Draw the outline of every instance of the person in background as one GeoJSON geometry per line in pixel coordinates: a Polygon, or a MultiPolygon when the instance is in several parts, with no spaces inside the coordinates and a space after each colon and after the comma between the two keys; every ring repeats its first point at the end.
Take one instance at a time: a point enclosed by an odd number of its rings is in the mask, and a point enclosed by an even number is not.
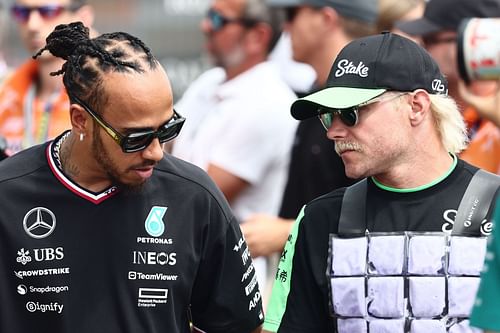
{"type": "Polygon", "coordinates": [[[499,315],[500,303],[500,229],[499,225],[500,217],[500,196],[497,200],[495,212],[493,219],[494,226],[493,231],[488,241],[487,255],[486,256],[476,300],[472,312],[470,321],[472,326],[483,329],[487,333],[500,332],[500,319],[499,315]]]}
{"type": "Polygon", "coordinates": [[[6,24],[7,18],[7,13],[6,4],[5,0],[1,0],[0,3],[0,85],[9,72],[9,68],[4,57],[5,41],[6,33],[8,29],[8,25],[6,24]]]}
{"type": "MultiPolygon", "coordinates": [[[[8,153],[12,154],[33,145],[53,138],[65,129],[70,127],[69,115],[67,111],[69,102],[60,77],[49,76],[49,73],[56,71],[61,67],[63,60],[48,54],[44,54],[36,60],[29,60],[13,71],[0,88],[0,136],[6,137],[8,144],[8,153]]],[[[92,7],[83,0],[16,0],[9,9],[12,17],[17,23],[20,37],[28,52],[32,54],[45,45],[45,39],[56,25],[73,21],[81,21],[88,26],[93,25],[94,15],[92,7]]]]}
{"type": "Polygon", "coordinates": [[[500,127],[500,82],[497,82],[497,88],[495,92],[487,96],[483,96],[476,94],[472,91],[462,82],[460,82],[459,87],[459,91],[460,95],[465,102],[469,105],[475,108],[476,111],[484,118],[489,120],[498,127],[500,127]]]}
{"type": "MultiPolygon", "coordinates": [[[[206,38],[206,48],[216,67],[208,70],[193,82],[176,105],[176,109],[188,119],[182,133],[174,142],[172,150],[173,155],[199,166],[209,174],[224,194],[239,221],[245,221],[252,213],[261,212],[274,215],[278,213],[286,180],[293,137],[297,123],[288,113],[289,108],[296,96],[281,76],[275,65],[268,60],[269,54],[280,38],[283,16],[280,11],[270,9],[263,0],[214,0],[211,4],[206,16],[201,23],[201,28],[206,38]]],[[[265,289],[267,277],[267,258],[257,258],[254,262],[261,289],[265,289]]]]}
{"type": "MultiPolygon", "coordinates": [[[[493,222],[494,225],[492,233],[488,240],[488,246],[483,269],[481,273],[481,280],[476,299],[471,316],[471,325],[483,329],[487,333],[500,332],[500,323],[498,310],[500,306],[500,227],[498,227],[500,219],[500,195],[497,194],[497,198],[493,222]]],[[[466,102],[476,108],[477,112],[494,122],[496,126],[500,126],[500,90],[489,96],[479,96],[471,93],[462,82],[459,87],[462,96],[466,102]]]]}
{"type": "Polygon", "coordinates": [[[454,100],[447,95],[446,79],[433,59],[421,46],[399,35],[388,32],[382,34],[356,39],[343,48],[334,61],[325,88],[294,102],[290,111],[297,120],[313,118],[320,122],[344,162],[347,176],[363,180],[347,188],[337,189],[310,202],[300,212],[281,257],[263,329],[272,332],[410,332],[417,333],[470,331],[467,319],[472,307],[486,248],[486,236],[491,228],[491,208],[500,185],[500,177],[477,168],[461,160],[455,155],[467,145],[466,125],[454,100]]]}
{"type": "MultiPolygon", "coordinates": [[[[417,20],[402,22],[395,26],[407,34],[421,37],[427,50],[437,62],[448,80],[449,93],[457,102],[461,106],[463,115],[468,125],[470,141],[469,146],[459,155],[462,159],[476,166],[500,175],[500,129],[488,119],[480,116],[473,106],[469,105],[460,93],[459,88],[462,81],[459,73],[457,57],[457,32],[462,19],[475,17],[479,18],[492,17],[500,17],[500,0],[479,0],[475,1],[463,0],[430,0],[427,4],[423,17],[417,20]]],[[[493,95],[496,90],[496,81],[474,81],[468,88],[472,94],[483,96],[493,95]]]]}
{"type": "Polygon", "coordinates": [[[69,111],[72,128],[52,140],[17,153],[0,163],[0,287],[3,302],[10,305],[0,307],[0,332],[32,333],[147,332],[259,332],[263,318],[261,298],[251,258],[237,222],[226,201],[211,179],[199,168],[164,153],[163,144],[177,137],[186,119],[174,110],[172,89],[165,71],[150,49],[138,38],[124,32],[111,32],[89,39],[89,29],[79,22],[57,26],[47,38],[47,45],[35,55],[41,57],[46,50],[65,61],[53,75],[63,75],[63,82],[70,99],[69,111]]]}
{"type": "Polygon", "coordinates": [[[316,78],[316,74],[310,65],[293,60],[293,55],[292,51],[290,35],[287,31],[283,31],[281,35],[280,39],[269,56],[269,60],[273,62],[278,68],[284,80],[296,94],[296,95],[301,96],[310,90],[316,78]]]}
{"type": "MultiPolygon", "coordinates": [[[[281,252],[289,234],[295,218],[303,205],[316,197],[332,190],[352,184],[355,180],[350,179],[345,175],[344,166],[341,159],[335,152],[335,146],[326,136],[319,122],[313,118],[299,123],[295,136],[287,182],[279,215],[273,215],[261,213],[249,217],[242,227],[247,242],[253,255],[265,255],[281,252]]],[[[313,91],[324,87],[332,61],[343,46],[353,39],[374,33],[378,10],[377,0],[302,0],[298,1],[286,0],[268,0],[269,5],[285,9],[287,15],[285,29],[291,36],[293,60],[311,65],[317,75],[313,91]]]]}
{"type": "Polygon", "coordinates": [[[397,22],[401,22],[413,20],[421,18],[424,12],[426,1],[424,0],[379,0],[379,16],[377,22],[377,32],[390,31],[399,34],[412,40],[417,43],[422,44],[421,40],[418,36],[414,37],[406,34],[402,31],[396,28],[395,25],[397,22]]]}

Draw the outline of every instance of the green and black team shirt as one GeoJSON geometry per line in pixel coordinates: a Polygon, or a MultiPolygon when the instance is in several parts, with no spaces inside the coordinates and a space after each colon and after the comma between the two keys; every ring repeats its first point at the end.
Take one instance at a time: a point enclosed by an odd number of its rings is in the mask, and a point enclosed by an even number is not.
{"type": "Polygon", "coordinates": [[[138,193],[126,193],[115,186],[99,193],[90,192],[74,183],[62,172],[58,159],[61,136],[53,142],[28,149],[0,163],[0,332],[31,333],[87,333],[190,332],[190,324],[206,332],[250,332],[262,323],[263,317],[259,291],[249,252],[238,225],[221,193],[201,170],[168,155],[156,166],[152,177],[138,193]]]}
{"type": "MultiPolygon", "coordinates": [[[[331,314],[329,286],[330,282],[326,275],[329,250],[330,234],[338,234],[338,222],[345,189],[339,189],[316,199],[304,207],[296,221],[281,257],[272,294],[263,329],[273,332],[336,332],[337,322],[331,314]]],[[[455,158],[455,163],[446,174],[432,183],[418,188],[403,190],[389,188],[377,183],[372,179],[367,179],[366,224],[368,232],[389,233],[410,231],[421,232],[451,232],[458,206],[468,185],[477,168],[455,158]]],[[[486,236],[491,230],[492,224],[487,220],[482,223],[481,230],[486,236]]]]}

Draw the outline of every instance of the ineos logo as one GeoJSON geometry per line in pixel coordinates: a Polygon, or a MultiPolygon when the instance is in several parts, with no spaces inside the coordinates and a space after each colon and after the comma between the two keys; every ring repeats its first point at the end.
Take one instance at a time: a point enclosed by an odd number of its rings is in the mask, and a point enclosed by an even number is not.
{"type": "Polygon", "coordinates": [[[49,209],[42,207],[37,207],[30,210],[24,217],[23,222],[23,226],[26,233],[31,237],[36,239],[40,239],[44,238],[48,236],[54,231],[56,224],[56,218],[54,214],[49,209]]]}

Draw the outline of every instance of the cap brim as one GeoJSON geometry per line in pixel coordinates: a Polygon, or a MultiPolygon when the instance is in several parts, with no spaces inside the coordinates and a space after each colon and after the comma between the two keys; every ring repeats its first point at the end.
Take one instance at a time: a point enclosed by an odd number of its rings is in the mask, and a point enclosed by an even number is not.
{"type": "Polygon", "coordinates": [[[430,21],[424,17],[411,21],[399,21],[395,23],[395,27],[400,30],[409,35],[417,36],[421,36],[440,31],[444,29],[440,26],[430,21]]]}
{"type": "Polygon", "coordinates": [[[298,120],[302,120],[313,117],[318,115],[318,107],[324,107],[338,109],[342,109],[352,107],[368,101],[384,93],[388,89],[369,89],[342,87],[330,87],[322,90],[299,99],[294,102],[291,107],[291,113],[294,118],[298,120]]]}
{"type": "Polygon", "coordinates": [[[304,5],[305,0],[267,0],[266,3],[268,6],[273,7],[295,7],[297,6],[304,5]]]}

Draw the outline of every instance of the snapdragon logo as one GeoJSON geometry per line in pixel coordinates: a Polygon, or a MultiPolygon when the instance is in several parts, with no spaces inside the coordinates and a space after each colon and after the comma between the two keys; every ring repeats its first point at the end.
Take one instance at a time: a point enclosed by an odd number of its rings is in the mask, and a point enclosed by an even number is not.
{"type": "Polygon", "coordinates": [[[66,292],[70,289],[69,288],[68,286],[46,286],[42,287],[30,286],[29,288],[25,285],[24,284],[20,284],[17,288],[17,292],[21,295],[25,295],[29,292],[32,293],[37,293],[41,294],[48,293],[54,293],[58,294],[61,292],[66,292]]]}

